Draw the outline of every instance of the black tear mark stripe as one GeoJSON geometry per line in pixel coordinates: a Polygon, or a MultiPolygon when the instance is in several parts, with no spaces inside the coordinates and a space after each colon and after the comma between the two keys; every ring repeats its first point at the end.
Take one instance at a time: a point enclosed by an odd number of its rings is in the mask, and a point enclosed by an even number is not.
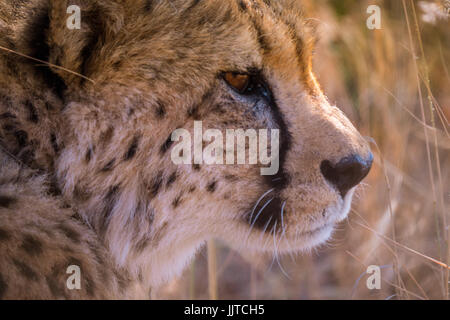
{"type": "Polygon", "coordinates": [[[19,260],[13,259],[13,263],[15,266],[18,272],[23,275],[23,276],[29,280],[38,281],[39,279],[38,274],[30,267],[26,264],[20,261],[19,260]]]}
{"type": "Polygon", "coordinates": [[[282,229],[281,221],[282,203],[283,203],[279,197],[271,198],[271,194],[269,194],[262,199],[255,208],[248,209],[249,214],[245,216],[245,221],[254,228],[269,233],[274,232],[275,224],[277,229],[275,232],[282,229]]]}
{"type": "Polygon", "coordinates": [[[6,208],[10,208],[11,206],[17,202],[17,199],[10,196],[2,195],[0,195],[0,207],[6,208]]]}
{"type": "Polygon", "coordinates": [[[135,136],[132,141],[124,157],[124,160],[127,161],[132,159],[135,155],[137,151],[139,143],[140,138],[137,136],[135,136]]]}
{"type": "Polygon", "coordinates": [[[39,240],[34,237],[30,235],[26,235],[22,243],[21,247],[28,255],[33,256],[38,256],[43,253],[42,244],[39,240]]]}

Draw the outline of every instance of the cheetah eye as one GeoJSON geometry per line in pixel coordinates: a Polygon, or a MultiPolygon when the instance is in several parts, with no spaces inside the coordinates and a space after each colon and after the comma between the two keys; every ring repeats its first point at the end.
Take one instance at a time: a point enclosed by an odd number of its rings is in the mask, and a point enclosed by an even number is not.
{"type": "Polygon", "coordinates": [[[247,74],[241,74],[233,72],[227,72],[224,74],[224,78],[228,85],[230,86],[239,92],[239,93],[244,94],[247,90],[249,86],[251,78],[251,76],[247,74]]]}
{"type": "Polygon", "coordinates": [[[249,74],[234,72],[227,72],[222,75],[226,83],[240,94],[249,96],[252,95],[256,95],[263,96],[269,99],[271,98],[271,94],[267,86],[261,76],[257,74],[249,74]]]}

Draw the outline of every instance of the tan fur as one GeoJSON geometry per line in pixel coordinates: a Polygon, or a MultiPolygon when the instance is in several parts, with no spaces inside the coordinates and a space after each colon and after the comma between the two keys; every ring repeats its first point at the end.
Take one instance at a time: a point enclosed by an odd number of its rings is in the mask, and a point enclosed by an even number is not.
{"type": "Polygon", "coordinates": [[[280,252],[305,250],[325,241],[331,234],[332,226],[347,215],[353,190],[343,200],[319,171],[322,160],[336,162],[350,154],[368,155],[369,147],[341,111],[328,103],[311,71],[312,29],[302,18],[296,1],[228,0],[172,1],[37,0],[26,2],[7,0],[0,5],[0,45],[31,56],[39,45],[48,48],[47,61],[91,78],[92,82],[60,69],[37,66],[35,62],[0,50],[0,143],[10,156],[3,152],[0,173],[0,196],[14,198],[14,203],[0,207],[0,229],[10,236],[1,241],[0,298],[145,298],[150,290],[179,274],[205,240],[216,236],[237,247],[280,252]],[[289,177],[287,186],[278,191],[277,196],[285,202],[283,227],[278,220],[273,233],[251,228],[244,220],[256,201],[271,188],[261,175],[257,165],[176,166],[170,159],[170,145],[165,143],[175,129],[184,128],[192,132],[194,120],[202,120],[204,128],[279,128],[271,109],[263,105],[265,112],[253,112],[250,105],[236,97],[220,76],[221,72],[250,70],[259,69],[271,88],[280,114],[291,137],[282,168],[289,177]],[[81,291],[66,290],[64,267],[72,257],[81,262],[85,282],[81,291]],[[70,3],[82,7],[82,29],[73,31],[66,28],[66,8],[70,3]],[[49,23],[45,38],[34,37],[30,24],[48,14],[49,23]],[[20,248],[28,233],[38,240],[42,250],[32,255],[20,248]],[[57,230],[57,223],[66,225],[81,235],[76,243],[57,230]],[[19,260],[35,271],[36,279],[27,278],[14,261],[19,260]],[[53,76],[62,89],[47,80],[53,76]],[[51,287],[56,282],[59,294],[51,287]]]}

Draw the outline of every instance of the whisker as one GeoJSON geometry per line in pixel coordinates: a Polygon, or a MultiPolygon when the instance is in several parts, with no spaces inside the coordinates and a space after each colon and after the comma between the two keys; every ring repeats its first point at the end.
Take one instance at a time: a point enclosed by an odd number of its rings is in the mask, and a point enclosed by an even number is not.
{"type": "MultiPolygon", "coordinates": [[[[261,233],[259,241],[262,242],[262,239],[266,232],[267,228],[269,225],[272,219],[272,215],[267,222],[262,232],[261,233]]],[[[267,239],[263,246],[263,250],[265,250],[266,247],[267,239]]]]}
{"type": "Polygon", "coordinates": [[[257,220],[262,212],[267,206],[274,198],[270,198],[259,211],[256,216],[250,227],[250,229],[247,235],[246,240],[247,241],[250,235],[257,220]]]}
{"type": "Polygon", "coordinates": [[[77,76],[89,81],[95,84],[95,81],[81,74],[66,68],[38,59],[27,55],[16,51],[11,49],[0,46],[0,50],[2,50],[22,57],[27,59],[32,60],[53,68],[58,69],[77,76]]]}
{"type": "Polygon", "coordinates": [[[249,220],[250,223],[252,220],[252,219],[254,212],[262,199],[267,195],[273,191],[274,191],[274,188],[273,188],[271,189],[270,189],[263,194],[256,202],[255,206],[253,207],[249,220]]]}
{"type": "Polygon", "coordinates": [[[278,250],[276,238],[276,232],[277,222],[279,221],[276,221],[273,229],[274,229],[273,233],[274,245],[274,251],[277,263],[280,269],[285,276],[290,280],[292,280],[290,276],[288,274],[284,269],[282,266],[280,259],[279,260],[278,250]]]}

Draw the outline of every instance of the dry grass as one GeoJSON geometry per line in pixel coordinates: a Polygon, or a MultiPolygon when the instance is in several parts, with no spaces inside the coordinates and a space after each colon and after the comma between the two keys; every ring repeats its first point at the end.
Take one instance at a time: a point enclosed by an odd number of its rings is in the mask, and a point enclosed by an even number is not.
{"type": "MultiPolygon", "coordinates": [[[[412,0],[391,1],[321,0],[305,1],[308,16],[317,18],[320,38],[316,59],[316,72],[331,102],[340,106],[365,136],[371,137],[376,163],[365,183],[359,190],[351,215],[336,231],[333,241],[309,255],[282,258],[281,262],[289,278],[272,261],[272,257],[241,255],[218,243],[209,245],[209,264],[206,251],[200,254],[192,269],[159,291],[157,298],[216,298],[247,299],[445,299],[449,298],[450,231],[449,218],[450,137],[449,132],[450,106],[450,78],[449,74],[450,46],[449,19],[437,19],[434,24],[424,22],[422,5],[412,0]],[[382,30],[370,30],[366,28],[366,6],[375,3],[382,7],[382,30]],[[382,290],[368,290],[366,286],[366,267],[373,264],[382,267],[382,290]],[[209,282],[205,276],[210,265],[209,282]]],[[[426,1],[437,4],[439,9],[443,1],[426,1]]]]}

